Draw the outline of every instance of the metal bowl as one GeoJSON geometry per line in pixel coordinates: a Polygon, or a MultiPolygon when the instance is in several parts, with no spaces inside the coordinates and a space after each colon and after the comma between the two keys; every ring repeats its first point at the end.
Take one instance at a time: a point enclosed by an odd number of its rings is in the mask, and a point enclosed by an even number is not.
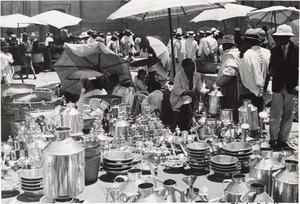
{"type": "Polygon", "coordinates": [[[209,149],[210,148],[208,144],[207,143],[199,142],[192,142],[194,143],[190,143],[187,145],[187,149],[191,151],[205,151],[209,149]]]}
{"type": "Polygon", "coordinates": [[[29,181],[34,181],[41,180],[43,177],[43,169],[39,168],[41,169],[33,169],[23,170],[20,175],[21,179],[29,181]]]}
{"type": "Polygon", "coordinates": [[[219,165],[223,166],[224,164],[224,166],[236,164],[238,162],[238,158],[232,156],[224,155],[215,155],[217,156],[213,156],[211,159],[211,162],[216,164],[219,165]]]}
{"type": "Polygon", "coordinates": [[[252,150],[252,145],[250,143],[246,142],[233,142],[235,143],[230,143],[225,145],[223,148],[225,151],[232,152],[236,152],[247,151],[252,150]]]}
{"type": "Polygon", "coordinates": [[[179,169],[184,167],[185,165],[185,161],[179,160],[168,160],[165,162],[165,166],[170,169],[179,169]]]}
{"type": "Polygon", "coordinates": [[[104,153],[103,158],[107,160],[107,161],[114,162],[128,162],[133,161],[134,156],[133,155],[131,152],[125,151],[111,151],[104,153]]]}

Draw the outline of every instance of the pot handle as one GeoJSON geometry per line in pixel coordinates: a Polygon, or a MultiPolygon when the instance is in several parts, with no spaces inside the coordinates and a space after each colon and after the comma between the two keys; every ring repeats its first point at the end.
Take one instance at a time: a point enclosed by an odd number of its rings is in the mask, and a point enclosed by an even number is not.
{"type": "Polygon", "coordinates": [[[225,188],[224,184],[228,183],[228,185],[227,186],[233,182],[231,179],[227,179],[223,180],[222,184],[224,196],[225,198],[225,188]]]}
{"type": "Polygon", "coordinates": [[[128,177],[123,175],[119,175],[116,177],[115,178],[113,182],[113,185],[115,189],[119,189],[125,184],[128,179],[128,177]],[[122,181],[117,181],[120,180],[122,181]]]}

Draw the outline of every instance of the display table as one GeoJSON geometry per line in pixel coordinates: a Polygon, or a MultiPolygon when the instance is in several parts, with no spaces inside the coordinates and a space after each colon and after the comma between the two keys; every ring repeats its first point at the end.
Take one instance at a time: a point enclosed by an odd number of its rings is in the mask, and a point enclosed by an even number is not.
{"type": "MultiPolygon", "coordinates": [[[[190,175],[199,175],[193,187],[200,188],[206,186],[208,189],[208,191],[210,202],[218,202],[223,194],[222,178],[219,178],[214,175],[213,172],[202,172],[198,170],[192,170],[187,167],[180,172],[176,171],[169,172],[160,166],[158,169],[157,177],[161,179],[161,180],[172,179],[177,182],[177,186],[183,190],[186,190],[188,187],[182,180],[183,177],[190,175]]],[[[114,177],[105,173],[104,171],[99,171],[99,177],[97,182],[93,184],[85,186],[84,190],[81,194],[77,196],[78,199],[83,200],[87,203],[106,203],[105,188],[113,188],[113,181],[114,177]]],[[[21,193],[18,195],[13,197],[0,199],[2,204],[26,203],[30,202],[25,197],[23,191],[19,190],[21,193]]],[[[32,203],[40,203],[38,202],[31,202],[32,203]]]]}

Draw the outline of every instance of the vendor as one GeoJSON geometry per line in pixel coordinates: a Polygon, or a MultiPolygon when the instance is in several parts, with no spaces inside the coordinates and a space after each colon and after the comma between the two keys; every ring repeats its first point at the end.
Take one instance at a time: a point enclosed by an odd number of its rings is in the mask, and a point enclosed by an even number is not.
{"type": "Polygon", "coordinates": [[[134,88],[130,86],[131,80],[126,76],[120,76],[119,79],[119,84],[114,87],[112,94],[114,95],[121,96],[122,98],[122,103],[128,104],[132,105],[133,101],[134,88]]]}
{"type": "Polygon", "coordinates": [[[192,123],[194,115],[194,104],[196,104],[200,97],[200,93],[202,86],[201,78],[200,74],[195,71],[195,65],[192,59],[187,58],[182,61],[182,65],[183,69],[176,74],[174,81],[174,86],[171,92],[170,99],[171,106],[173,110],[174,116],[174,127],[179,126],[180,130],[185,130],[189,131],[192,126],[192,123]]]}
{"type": "Polygon", "coordinates": [[[148,86],[147,86],[145,81],[146,77],[146,71],[141,69],[141,70],[138,71],[138,75],[136,77],[134,81],[134,84],[136,88],[136,91],[145,92],[143,93],[148,93],[147,88],[148,90],[148,86]]]}
{"type": "Polygon", "coordinates": [[[87,89],[86,87],[82,88],[81,91],[79,99],[76,104],[78,106],[80,106],[84,104],[85,98],[93,96],[103,95],[107,95],[107,93],[105,89],[103,87],[103,83],[101,79],[94,79],[96,80],[91,80],[92,89],[88,91],[86,91],[87,89]]]}

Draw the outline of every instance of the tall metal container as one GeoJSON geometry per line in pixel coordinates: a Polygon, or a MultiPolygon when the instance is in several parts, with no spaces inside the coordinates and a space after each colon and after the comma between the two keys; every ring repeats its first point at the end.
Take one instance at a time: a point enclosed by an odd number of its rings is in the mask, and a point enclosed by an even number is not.
{"type": "Polygon", "coordinates": [[[286,160],[285,163],[286,168],[285,170],[281,170],[273,174],[273,197],[275,202],[294,203],[298,203],[298,198],[299,192],[298,187],[299,183],[298,172],[298,161],[292,160],[286,160]]]}
{"type": "Polygon", "coordinates": [[[43,169],[44,173],[43,182],[44,195],[53,198],[57,199],[66,198],[73,198],[82,192],[84,188],[85,184],[85,152],[83,147],[72,138],[68,136],[70,136],[70,128],[66,127],[60,127],[55,130],[56,140],[51,142],[47,145],[43,151],[43,169]]]}
{"type": "Polygon", "coordinates": [[[249,176],[253,178],[258,182],[264,184],[266,188],[266,191],[271,197],[272,193],[272,174],[281,169],[285,167],[274,158],[273,157],[273,150],[270,148],[260,148],[262,158],[260,159],[257,158],[250,163],[250,169],[249,176]]]}
{"type": "Polygon", "coordinates": [[[225,198],[225,202],[233,202],[237,203],[241,201],[240,200],[241,196],[247,193],[250,189],[250,185],[247,183],[246,182],[245,175],[243,174],[236,174],[232,176],[232,180],[227,180],[227,179],[223,181],[223,186],[225,198]],[[224,185],[226,183],[230,183],[225,187],[224,189],[224,185]]]}
{"type": "Polygon", "coordinates": [[[209,106],[208,113],[212,115],[217,115],[219,112],[221,103],[221,99],[223,96],[223,95],[219,89],[220,89],[219,87],[215,86],[213,92],[212,90],[209,94],[209,106]]]}
{"type": "Polygon", "coordinates": [[[67,107],[61,114],[62,118],[62,126],[67,127],[69,127],[71,131],[71,133],[78,133],[82,132],[83,122],[81,118],[80,112],[76,110],[75,105],[74,103],[69,103],[68,102],[67,107]]]}
{"type": "Polygon", "coordinates": [[[251,100],[247,99],[243,100],[243,105],[238,109],[239,117],[239,123],[241,124],[246,123],[250,125],[250,131],[256,130],[259,129],[258,118],[257,106],[256,108],[253,104],[252,106],[251,100]]]}

